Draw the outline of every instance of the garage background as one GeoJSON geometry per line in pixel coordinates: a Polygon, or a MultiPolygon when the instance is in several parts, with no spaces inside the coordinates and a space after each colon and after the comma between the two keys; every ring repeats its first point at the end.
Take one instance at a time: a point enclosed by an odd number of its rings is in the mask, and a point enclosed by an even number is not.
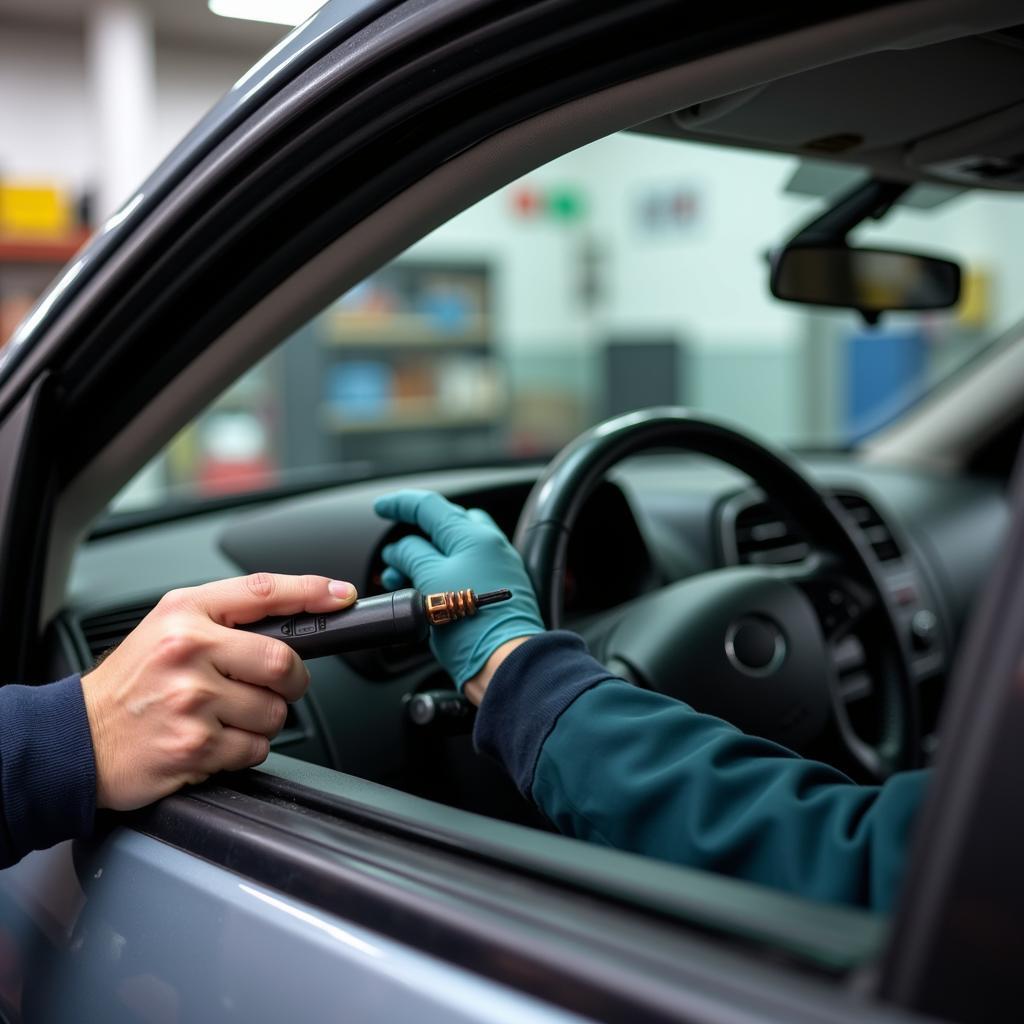
{"type": "MultiPolygon", "coordinates": [[[[996,196],[959,197],[949,188],[915,193],[908,206],[858,237],[930,249],[946,241],[968,269],[965,300],[954,313],[888,318],[881,330],[869,332],[854,314],[783,305],[767,294],[767,252],[857,179],[857,173],[830,163],[691,145],[634,135],[600,141],[544,167],[465,212],[331,305],[228,391],[174,441],[120,497],[117,508],[132,509],[258,490],[331,472],[350,476],[427,464],[541,457],[602,416],[652,404],[686,403],[737,420],[779,441],[811,447],[853,443],[1024,312],[1013,287],[1024,214],[996,196]]],[[[110,0],[0,0],[0,343],[90,233],[130,202],[147,175],[225,91],[244,87],[245,73],[317,4],[263,0],[110,0]]]]}

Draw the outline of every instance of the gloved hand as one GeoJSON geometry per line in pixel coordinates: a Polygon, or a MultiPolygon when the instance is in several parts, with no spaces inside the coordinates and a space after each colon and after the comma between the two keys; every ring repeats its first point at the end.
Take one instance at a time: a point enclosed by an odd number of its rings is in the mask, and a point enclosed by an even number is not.
{"type": "Polygon", "coordinates": [[[477,594],[506,587],[513,592],[511,600],[484,608],[474,616],[431,631],[431,646],[435,656],[460,688],[481,670],[490,655],[506,641],[543,632],[544,626],[531,583],[521,558],[491,517],[480,509],[465,510],[432,491],[404,490],[378,498],[373,507],[379,516],[420,527],[433,541],[412,535],[386,547],[381,554],[387,566],[382,581],[389,590],[411,584],[422,593],[472,588],[477,594]]]}

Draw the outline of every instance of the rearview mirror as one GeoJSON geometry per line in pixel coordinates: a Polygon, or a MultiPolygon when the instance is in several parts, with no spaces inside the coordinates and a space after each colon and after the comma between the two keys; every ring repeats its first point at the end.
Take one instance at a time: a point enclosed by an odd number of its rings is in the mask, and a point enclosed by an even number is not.
{"type": "Polygon", "coordinates": [[[881,312],[892,310],[919,310],[947,308],[956,304],[960,296],[961,268],[954,262],[918,254],[887,250],[857,249],[838,244],[798,245],[782,249],[773,256],[770,289],[775,297],[793,302],[850,308],[860,311],[870,323],[875,322],[881,312]]]}

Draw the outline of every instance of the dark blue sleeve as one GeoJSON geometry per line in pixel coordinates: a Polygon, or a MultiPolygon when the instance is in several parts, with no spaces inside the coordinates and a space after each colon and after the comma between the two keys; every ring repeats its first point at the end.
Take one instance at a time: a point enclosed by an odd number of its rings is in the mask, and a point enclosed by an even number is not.
{"type": "Polygon", "coordinates": [[[496,672],[476,719],[476,748],[500,761],[519,787],[564,834],[781,888],[811,899],[888,909],[898,891],[911,830],[929,773],[903,772],[881,786],[860,786],[830,766],[802,758],[775,743],[745,734],[720,719],[698,713],[686,704],[618,680],[586,652],[583,642],[573,634],[555,632],[533,638],[515,650],[496,672]]]}
{"type": "Polygon", "coordinates": [[[10,866],[32,850],[45,848],[63,840],[90,835],[95,811],[96,781],[92,739],[79,675],[43,686],[0,686],[0,868],[10,866]]]}

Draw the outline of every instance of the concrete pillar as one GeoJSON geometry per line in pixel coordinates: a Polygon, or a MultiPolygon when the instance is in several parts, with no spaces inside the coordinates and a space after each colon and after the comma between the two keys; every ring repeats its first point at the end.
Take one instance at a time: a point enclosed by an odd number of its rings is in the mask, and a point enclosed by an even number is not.
{"type": "Polygon", "coordinates": [[[88,8],[86,32],[86,58],[87,74],[96,121],[97,169],[94,220],[98,227],[132,197],[150,170],[150,142],[155,116],[155,46],[152,20],[142,4],[131,0],[101,0],[88,8]]]}

